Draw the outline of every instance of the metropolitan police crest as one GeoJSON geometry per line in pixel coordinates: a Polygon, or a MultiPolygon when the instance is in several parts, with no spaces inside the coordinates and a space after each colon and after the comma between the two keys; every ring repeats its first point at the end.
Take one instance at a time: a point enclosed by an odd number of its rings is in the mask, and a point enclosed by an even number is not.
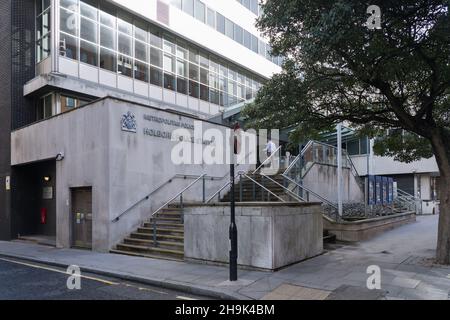
{"type": "Polygon", "coordinates": [[[122,131],[124,131],[136,133],[137,131],[137,122],[134,114],[128,111],[125,115],[124,113],[121,120],[121,123],[122,131]]]}

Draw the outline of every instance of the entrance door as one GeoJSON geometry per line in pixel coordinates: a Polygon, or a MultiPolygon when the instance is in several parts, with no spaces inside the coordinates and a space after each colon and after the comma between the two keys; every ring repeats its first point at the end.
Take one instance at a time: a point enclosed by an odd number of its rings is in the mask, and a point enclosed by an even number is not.
{"type": "Polygon", "coordinates": [[[92,188],[77,188],[71,190],[72,204],[72,213],[71,211],[72,219],[73,231],[72,236],[73,241],[73,246],[76,247],[88,249],[92,249],[92,188]]]}

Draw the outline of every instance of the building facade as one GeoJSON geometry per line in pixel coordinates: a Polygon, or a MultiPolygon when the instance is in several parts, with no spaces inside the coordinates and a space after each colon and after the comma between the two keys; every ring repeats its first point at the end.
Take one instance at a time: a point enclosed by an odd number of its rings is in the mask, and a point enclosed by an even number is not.
{"type": "MultiPolygon", "coordinates": [[[[164,155],[170,154],[171,145],[163,134],[177,123],[184,123],[190,129],[196,121],[223,131],[223,125],[211,123],[209,119],[221,119],[225,112],[254,98],[261,85],[281,68],[282,58],[270,55],[271,48],[253,25],[260,11],[255,1],[203,0],[155,0],[135,1],[113,0],[7,0],[0,5],[0,35],[2,43],[0,50],[0,140],[1,144],[0,165],[0,239],[11,239],[31,235],[42,235],[54,240],[57,246],[68,247],[74,244],[73,224],[90,219],[93,237],[88,244],[95,250],[106,251],[142,219],[146,212],[166,198],[168,191],[155,196],[151,204],[134,212],[119,226],[113,224],[114,217],[158,186],[174,180],[174,176],[207,173],[215,181],[209,188],[219,187],[227,175],[227,167],[173,166],[164,155]],[[127,121],[127,115],[135,120],[136,130],[124,130],[123,121],[127,121]],[[148,119],[162,119],[158,123],[148,119]]],[[[172,191],[184,186],[185,182],[172,183],[172,191]]]]}

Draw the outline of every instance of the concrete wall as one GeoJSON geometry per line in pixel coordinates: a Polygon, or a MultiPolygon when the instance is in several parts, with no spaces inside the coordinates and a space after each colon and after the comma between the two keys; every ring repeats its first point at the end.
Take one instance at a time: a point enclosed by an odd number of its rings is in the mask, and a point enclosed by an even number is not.
{"type": "MultiPolygon", "coordinates": [[[[304,178],[303,185],[323,197],[333,202],[337,202],[337,167],[315,163],[308,172],[304,178]]],[[[344,168],[343,171],[343,202],[364,202],[364,190],[359,185],[357,180],[350,169],[344,168]]],[[[320,201],[320,199],[314,199],[316,198],[310,194],[310,201],[320,201]]]]}
{"type": "MultiPolygon", "coordinates": [[[[193,181],[188,179],[173,178],[177,175],[200,175],[204,173],[216,179],[206,181],[206,196],[210,195],[228,180],[229,165],[175,165],[171,159],[171,150],[178,142],[144,134],[144,128],[169,132],[179,128],[169,125],[149,121],[144,119],[145,114],[192,125],[196,119],[111,98],[106,98],[89,105],[18,130],[12,133],[12,164],[17,165],[55,158],[58,153],[63,152],[65,156],[64,160],[56,162],[57,247],[67,247],[71,246],[70,199],[70,188],[88,186],[92,186],[93,194],[93,249],[97,251],[107,251],[135,228],[157,208],[193,181]],[[121,117],[129,111],[133,113],[137,122],[137,133],[121,131],[121,117]],[[155,190],[150,199],[129,212],[116,223],[111,222],[118,216],[137,202],[155,190]]],[[[185,201],[202,200],[202,183],[198,183],[191,191],[185,194],[185,201]]],[[[204,129],[215,128],[224,133],[226,127],[202,121],[204,129]]],[[[197,144],[202,152],[206,149],[203,145],[197,144]]]]}
{"type": "Polygon", "coordinates": [[[336,239],[341,241],[356,242],[372,238],[379,234],[408,223],[415,222],[416,220],[416,216],[414,212],[405,213],[382,217],[352,222],[345,222],[337,223],[324,216],[324,228],[330,233],[336,235],[336,239]]]}
{"type": "MultiPolygon", "coordinates": [[[[429,159],[424,159],[410,163],[403,163],[395,160],[391,157],[372,156],[369,163],[370,167],[370,175],[392,175],[403,174],[422,173],[439,172],[435,158],[433,157],[429,159]]],[[[351,156],[353,162],[360,175],[367,175],[367,155],[360,155],[358,156],[351,156]]]]}
{"type": "MultiPolygon", "coordinates": [[[[238,265],[261,269],[274,270],[317,255],[323,251],[323,231],[321,207],[319,203],[292,203],[288,204],[264,203],[241,203],[236,206],[236,221],[238,232],[238,265]]],[[[226,204],[190,206],[185,208],[185,259],[219,263],[227,263],[229,259],[229,246],[228,231],[230,220],[230,207],[226,204]]]]}

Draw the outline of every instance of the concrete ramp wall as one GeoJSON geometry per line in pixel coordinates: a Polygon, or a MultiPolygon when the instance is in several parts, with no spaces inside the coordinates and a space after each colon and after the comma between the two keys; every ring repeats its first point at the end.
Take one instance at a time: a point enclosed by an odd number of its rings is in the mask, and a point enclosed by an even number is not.
{"type": "MultiPolygon", "coordinates": [[[[326,199],[332,202],[337,202],[337,168],[336,166],[314,163],[305,176],[303,180],[303,185],[307,188],[315,192],[326,199]]],[[[349,168],[343,168],[343,202],[364,202],[364,191],[363,187],[359,185],[358,180],[352,173],[349,168]]],[[[310,195],[310,201],[322,201],[311,195],[310,195]]]]}

